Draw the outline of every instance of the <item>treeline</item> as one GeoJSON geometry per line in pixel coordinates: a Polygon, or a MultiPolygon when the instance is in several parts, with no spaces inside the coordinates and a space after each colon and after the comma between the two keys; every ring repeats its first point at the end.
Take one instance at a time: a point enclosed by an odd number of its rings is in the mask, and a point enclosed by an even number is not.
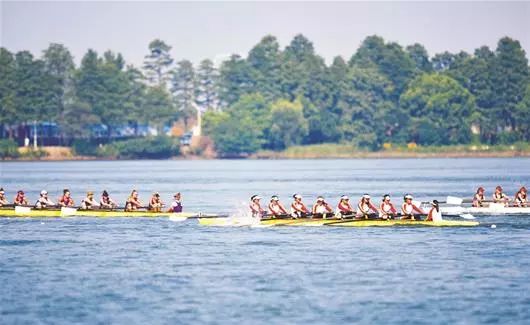
{"type": "Polygon", "coordinates": [[[14,54],[3,48],[0,53],[0,104],[2,108],[0,122],[10,137],[17,126],[34,120],[58,122],[65,134],[75,137],[89,137],[89,125],[104,124],[110,134],[113,127],[127,123],[131,125],[148,124],[160,130],[179,119],[187,121],[199,107],[204,113],[204,132],[212,138],[218,151],[226,155],[249,153],[262,149],[280,150],[293,145],[325,143],[348,143],[376,150],[386,143],[416,143],[422,145],[443,145],[472,143],[503,144],[530,140],[530,70],[527,57],[518,41],[506,37],[501,39],[494,50],[484,46],[471,53],[440,53],[431,57],[420,43],[404,47],[376,36],[367,37],[356,52],[348,60],[337,56],[329,66],[315,51],[312,43],[302,35],[297,35],[283,50],[274,36],[266,36],[244,57],[233,55],[217,69],[211,60],[204,60],[196,67],[188,60],[175,62],[170,54],[171,47],[159,39],[150,42],[142,69],[127,64],[121,55],[109,51],[99,55],[90,49],[84,56],[79,67],[75,67],[71,54],[63,45],[53,44],[37,59],[25,50],[14,54]]]}

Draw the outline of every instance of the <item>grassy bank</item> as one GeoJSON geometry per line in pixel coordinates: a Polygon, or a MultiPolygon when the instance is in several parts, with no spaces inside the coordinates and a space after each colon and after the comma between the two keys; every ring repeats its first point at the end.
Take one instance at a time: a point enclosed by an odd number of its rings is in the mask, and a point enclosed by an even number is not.
{"type": "Polygon", "coordinates": [[[341,158],[418,158],[441,157],[507,157],[530,156],[530,143],[518,143],[511,145],[497,145],[493,146],[485,145],[465,145],[443,146],[426,146],[404,145],[388,145],[383,149],[378,151],[374,151],[358,148],[350,144],[323,144],[303,146],[294,146],[280,152],[270,151],[260,151],[253,155],[252,158],[259,159],[300,159],[341,158]]]}

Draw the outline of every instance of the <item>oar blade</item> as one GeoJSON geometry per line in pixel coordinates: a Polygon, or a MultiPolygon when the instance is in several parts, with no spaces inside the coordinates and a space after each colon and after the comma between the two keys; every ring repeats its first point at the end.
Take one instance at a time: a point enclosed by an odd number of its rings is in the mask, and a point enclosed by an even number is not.
{"type": "Polygon", "coordinates": [[[29,207],[19,206],[15,206],[15,214],[18,215],[25,215],[30,213],[31,212],[31,208],[29,207]]]}
{"type": "Polygon", "coordinates": [[[451,196],[447,196],[446,203],[452,205],[461,205],[463,203],[463,199],[458,197],[451,196]]]}
{"type": "Polygon", "coordinates": [[[61,210],[61,216],[72,216],[76,215],[77,210],[76,208],[66,207],[62,207],[61,210]]]}
{"type": "Polygon", "coordinates": [[[175,222],[182,222],[187,220],[188,218],[189,217],[174,215],[170,215],[169,218],[170,221],[175,222]]]}

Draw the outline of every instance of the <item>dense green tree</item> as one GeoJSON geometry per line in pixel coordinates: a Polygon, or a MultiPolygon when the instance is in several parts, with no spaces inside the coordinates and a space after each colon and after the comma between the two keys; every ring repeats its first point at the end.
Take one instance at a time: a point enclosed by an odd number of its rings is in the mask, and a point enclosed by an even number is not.
{"type": "Polygon", "coordinates": [[[393,42],[389,43],[385,43],[381,37],[377,36],[370,36],[365,39],[356,53],[352,57],[350,61],[350,66],[355,66],[364,68],[371,67],[375,67],[394,84],[393,99],[397,102],[399,96],[406,87],[409,81],[415,76],[416,70],[416,63],[410,56],[399,44],[393,42]]]}
{"type": "Polygon", "coordinates": [[[14,137],[13,136],[12,128],[14,123],[17,122],[17,112],[15,103],[16,91],[16,63],[13,54],[3,47],[0,50],[0,110],[3,114],[0,114],[0,125],[7,130],[10,138],[14,137]]]}
{"type": "MultiPolygon", "coordinates": [[[[59,105],[56,109],[57,111],[56,116],[52,118],[64,126],[63,131],[67,134],[73,134],[69,128],[69,124],[73,119],[65,116],[67,104],[69,106],[67,114],[71,114],[73,107],[79,107],[79,116],[85,116],[86,111],[83,109],[86,107],[76,102],[73,78],[75,67],[71,53],[63,44],[51,43],[48,48],[43,51],[43,59],[45,66],[45,70],[52,78],[55,85],[54,89],[55,91],[54,95],[59,105]]],[[[74,134],[77,135],[81,136],[79,132],[74,134]]],[[[89,118],[85,120],[93,120],[89,118]]]]}
{"type": "Polygon", "coordinates": [[[99,117],[102,123],[108,127],[108,137],[112,134],[113,128],[119,125],[122,125],[129,121],[134,121],[138,116],[138,87],[133,76],[139,72],[129,71],[125,70],[124,65],[124,61],[121,55],[107,52],[100,58],[95,51],[89,50],[82,60],[80,68],[77,72],[76,77],[76,94],[80,101],[88,104],[91,108],[93,113],[99,117]]]}
{"type": "Polygon", "coordinates": [[[57,109],[60,105],[60,99],[55,96],[58,86],[52,75],[46,72],[44,60],[35,60],[32,54],[26,50],[15,54],[16,70],[15,74],[16,90],[15,102],[17,121],[19,123],[26,123],[34,121],[49,121],[54,119],[57,113],[57,109]]]}
{"type": "Polygon", "coordinates": [[[271,105],[271,122],[269,143],[272,148],[276,150],[280,149],[281,150],[293,145],[300,145],[308,132],[308,124],[303,113],[303,106],[300,100],[293,102],[285,100],[279,100],[271,105]]]}
{"type": "Polygon", "coordinates": [[[270,108],[263,96],[258,94],[243,95],[241,99],[228,108],[224,112],[216,113],[212,112],[204,115],[205,133],[213,138],[217,150],[224,155],[236,155],[253,153],[264,146],[267,147],[266,142],[268,138],[271,121],[271,115],[270,108]]]}
{"type": "Polygon", "coordinates": [[[412,81],[408,90],[401,95],[400,102],[405,112],[409,118],[409,122],[404,127],[409,135],[409,140],[421,144],[432,144],[439,145],[467,143],[471,140],[471,124],[475,115],[475,101],[473,95],[455,80],[447,76],[436,74],[422,74],[412,81]]]}
{"type": "Polygon", "coordinates": [[[72,102],[68,102],[65,106],[64,111],[61,117],[61,129],[67,137],[76,138],[90,138],[91,134],[90,126],[101,122],[100,118],[93,112],[91,107],[89,104],[76,100],[72,102]]]}
{"type": "Polygon", "coordinates": [[[523,97],[525,93],[528,83],[530,74],[526,55],[519,42],[507,37],[503,37],[498,43],[495,53],[495,62],[493,74],[493,83],[495,86],[495,93],[494,104],[498,126],[507,132],[517,128],[517,117],[514,113],[516,107],[523,97]]]}
{"type": "Polygon", "coordinates": [[[433,70],[432,64],[430,61],[428,53],[424,46],[416,42],[415,44],[407,46],[406,50],[414,62],[417,69],[424,72],[432,72],[433,70]]]}
{"type": "Polygon", "coordinates": [[[350,141],[362,147],[377,148],[387,139],[391,137],[400,123],[401,114],[395,110],[395,106],[391,100],[394,92],[394,85],[391,80],[377,69],[373,67],[362,68],[355,66],[351,70],[348,76],[348,88],[344,91],[339,104],[341,120],[340,121],[340,127],[344,140],[350,141]]]}
{"type": "Polygon", "coordinates": [[[445,71],[447,74],[459,82],[463,86],[473,94],[476,100],[477,111],[479,117],[477,124],[480,128],[482,141],[491,142],[496,133],[495,112],[494,108],[495,86],[492,79],[492,75],[494,62],[494,54],[487,47],[483,47],[476,50],[474,56],[466,57],[452,64],[451,68],[445,71]]]}
{"type": "Polygon", "coordinates": [[[195,99],[195,92],[196,80],[195,71],[193,66],[191,62],[187,60],[183,60],[179,62],[178,61],[177,66],[173,72],[172,77],[172,85],[171,90],[174,96],[176,104],[179,110],[184,111],[194,111],[193,103],[195,99]]]}
{"type": "Polygon", "coordinates": [[[148,87],[144,95],[144,101],[141,109],[145,112],[144,116],[149,123],[157,129],[159,135],[163,133],[163,128],[168,122],[176,119],[175,108],[170,95],[165,87],[161,86],[157,86],[153,87],[148,87]]]}
{"type": "Polygon", "coordinates": [[[517,122],[518,122],[516,131],[518,132],[521,140],[526,141],[530,141],[530,81],[526,88],[523,99],[517,105],[515,113],[517,117],[517,122]]]}
{"type": "Polygon", "coordinates": [[[269,35],[264,37],[261,41],[250,50],[247,60],[248,64],[254,70],[255,90],[253,91],[260,93],[270,101],[276,99],[280,94],[280,71],[281,53],[279,49],[279,44],[277,40],[274,36],[269,35]]]}
{"type": "Polygon", "coordinates": [[[154,85],[161,86],[167,82],[170,78],[170,71],[173,60],[170,53],[172,47],[168,45],[163,41],[158,39],[154,39],[149,45],[149,54],[145,56],[144,63],[143,67],[145,72],[146,77],[149,82],[154,85]]]}
{"type": "Polygon", "coordinates": [[[256,78],[256,73],[246,61],[238,55],[232,55],[228,61],[223,62],[220,69],[219,91],[220,103],[223,107],[229,106],[238,101],[242,95],[255,92],[256,78]]]}
{"type": "Polygon", "coordinates": [[[200,107],[204,110],[217,110],[219,105],[218,101],[218,73],[214,66],[213,61],[206,59],[201,61],[197,70],[197,78],[196,101],[200,107]]]}

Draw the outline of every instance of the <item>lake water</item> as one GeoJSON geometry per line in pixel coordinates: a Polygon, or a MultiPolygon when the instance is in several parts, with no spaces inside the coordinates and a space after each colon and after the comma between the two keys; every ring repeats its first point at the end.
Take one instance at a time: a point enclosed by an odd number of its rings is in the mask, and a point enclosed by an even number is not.
{"type": "MultiPolygon", "coordinates": [[[[172,222],[166,219],[128,218],[0,219],[0,324],[116,323],[121,324],[227,323],[251,324],[292,323],[487,323],[530,323],[530,217],[491,216],[477,218],[483,225],[473,228],[370,228],[348,229],[322,227],[304,228],[212,228],[197,226],[196,221],[172,222]]],[[[183,192],[185,210],[219,213],[240,211],[251,195],[259,194],[266,198],[277,193],[287,204],[294,192],[301,193],[309,204],[318,195],[324,195],[332,204],[342,193],[356,198],[367,191],[378,201],[381,194],[390,193],[397,204],[407,191],[420,200],[443,199],[448,195],[470,197],[478,185],[484,186],[490,195],[495,185],[501,184],[510,196],[522,185],[530,185],[530,158],[508,159],[395,159],[373,160],[169,161],[49,162],[0,162],[0,186],[5,188],[11,201],[17,188],[24,189],[32,201],[44,187],[55,199],[65,187],[69,187],[78,203],[87,190],[101,191],[106,188],[121,204],[132,188],[137,188],[145,202],[152,191],[158,191],[167,202],[175,191],[183,192]]]]}

